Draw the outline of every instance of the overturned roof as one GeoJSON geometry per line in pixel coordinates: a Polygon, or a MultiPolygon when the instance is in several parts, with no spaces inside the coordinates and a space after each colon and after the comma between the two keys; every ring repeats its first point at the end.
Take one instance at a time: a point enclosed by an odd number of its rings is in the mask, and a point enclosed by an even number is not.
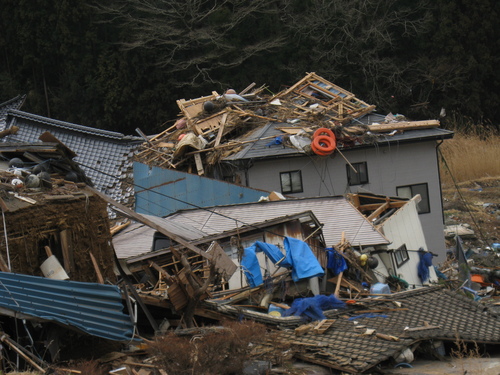
{"type": "Polygon", "coordinates": [[[132,158],[135,148],[142,142],[142,138],[129,136],[120,133],[88,127],[52,119],[16,110],[10,110],[7,114],[5,129],[16,125],[19,129],[16,134],[9,135],[1,141],[6,142],[37,142],[41,134],[48,131],[66,146],[76,153],[75,161],[80,164],[86,175],[90,178],[97,189],[118,200],[122,200],[122,197],[128,198],[133,196],[133,187],[131,183],[126,184],[127,179],[132,180],[132,158]]]}
{"type": "Polygon", "coordinates": [[[0,280],[2,287],[0,291],[0,314],[30,320],[53,321],[62,325],[71,327],[88,334],[116,341],[129,341],[133,339],[133,324],[129,316],[124,313],[120,290],[117,286],[99,284],[57,280],[46,278],[12,273],[0,272],[0,280]]]}
{"type": "MultiPolygon", "coordinates": [[[[113,237],[113,245],[118,259],[124,259],[153,251],[152,250],[153,237],[156,230],[144,224],[135,222],[131,224],[125,229],[113,237]]],[[[170,231],[175,233],[186,240],[191,241],[201,238],[208,235],[194,226],[185,223],[181,224],[174,221],[167,221],[160,217],[143,214],[141,215],[159,225],[163,226],[170,231]]]]}

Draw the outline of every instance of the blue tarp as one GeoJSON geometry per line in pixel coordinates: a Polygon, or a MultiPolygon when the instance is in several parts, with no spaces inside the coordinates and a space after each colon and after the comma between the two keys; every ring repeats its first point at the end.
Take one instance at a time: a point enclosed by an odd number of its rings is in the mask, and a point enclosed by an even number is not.
{"type": "Polygon", "coordinates": [[[259,286],[263,283],[263,279],[259,263],[257,257],[257,252],[263,251],[273,263],[283,267],[292,269],[292,278],[295,282],[301,279],[319,276],[323,276],[324,272],[317,259],[307,244],[300,240],[288,237],[284,239],[284,246],[286,250],[286,256],[284,256],[279,248],[274,245],[257,241],[251,246],[244,249],[244,254],[241,263],[243,270],[249,285],[253,287],[259,286]]]}
{"type": "Polygon", "coordinates": [[[335,276],[348,269],[348,267],[344,257],[333,248],[329,248],[325,249],[327,252],[327,268],[331,270],[335,276]]]}
{"type": "Polygon", "coordinates": [[[300,316],[306,319],[315,321],[318,320],[326,319],[323,313],[323,311],[332,309],[345,308],[345,303],[337,298],[333,294],[329,296],[321,295],[305,298],[298,298],[294,300],[290,308],[290,309],[285,310],[284,316],[300,316]]]}
{"type": "Polygon", "coordinates": [[[292,279],[295,281],[306,278],[319,277],[324,275],[324,271],[309,246],[303,241],[290,237],[286,237],[284,241],[284,246],[286,250],[286,262],[292,265],[292,279]]]}
{"type": "Polygon", "coordinates": [[[265,253],[266,255],[274,264],[279,263],[280,266],[285,267],[290,267],[291,265],[287,263],[285,257],[281,251],[276,245],[265,243],[257,240],[252,246],[244,249],[244,254],[241,263],[244,273],[248,282],[251,287],[253,287],[263,284],[263,279],[256,253],[261,251],[265,253]]]}

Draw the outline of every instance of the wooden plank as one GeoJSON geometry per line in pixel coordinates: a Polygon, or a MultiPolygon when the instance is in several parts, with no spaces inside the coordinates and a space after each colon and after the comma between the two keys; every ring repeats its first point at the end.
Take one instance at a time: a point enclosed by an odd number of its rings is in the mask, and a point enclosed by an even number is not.
{"type": "Polygon", "coordinates": [[[296,336],[301,336],[305,334],[311,330],[312,328],[313,330],[313,324],[309,323],[310,324],[305,324],[295,328],[294,332],[296,336]]]}
{"type": "Polygon", "coordinates": [[[387,209],[388,209],[390,204],[389,202],[385,202],[385,203],[381,205],[372,213],[367,217],[367,220],[371,222],[373,220],[376,218],[383,212],[387,209]]]}
{"type": "Polygon", "coordinates": [[[220,143],[224,130],[228,115],[227,111],[226,113],[224,113],[220,121],[220,125],[218,131],[217,136],[215,140],[214,147],[217,147],[220,143]]]}
{"type": "Polygon", "coordinates": [[[50,247],[48,246],[44,246],[44,248],[46,252],[47,257],[51,257],[53,254],[50,247]]]}
{"type": "Polygon", "coordinates": [[[71,273],[73,268],[74,262],[74,258],[69,243],[69,234],[68,230],[62,230],[60,233],[61,247],[63,256],[63,260],[65,271],[69,274],[71,273]]]}
{"type": "Polygon", "coordinates": [[[398,122],[386,124],[369,125],[368,127],[371,132],[386,132],[396,130],[410,130],[430,128],[440,127],[440,120],[425,120],[422,121],[398,122]]]}
{"type": "Polygon", "coordinates": [[[129,208],[118,202],[112,199],[106,195],[91,187],[84,188],[89,190],[103,199],[107,202],[114,206],[127,215],[132,218],[154,229],[175,241],[194,252],[202,256],[207,259],[211,259],[213,255],[207,253],[201,249],[193,245],[177,235],[171,232],[165,228],[144,217],[144,216],[133,211],[129,208]]]}
{"type": "Polygon", "coordinates": [[[98,279],[98,281],[100,284],[104,284],[104,279],[101,272],[98,264],[96,259],[92,253],[93,252],[89,251],[89,254],[91,258],[96,274],[98,279]]]}
{"type": "Polygon", "coordinates": [[[202,176],[205,174],[203,166],[203,163],[201,159],[201,155],[199,153],[195,153],[197,154],[194,154],[195,163],[197,168],[198,175],[202,176]]]}

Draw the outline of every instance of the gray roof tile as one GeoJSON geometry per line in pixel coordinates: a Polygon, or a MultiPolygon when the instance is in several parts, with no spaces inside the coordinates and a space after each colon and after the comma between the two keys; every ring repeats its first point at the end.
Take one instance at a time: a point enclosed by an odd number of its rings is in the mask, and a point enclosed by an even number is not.
{"type": "Polygon", "coordinates": [[[17,134],[8,136],[0,141],[5,142],[39,142],[39,135],[48,131],[78,155],[74,159],[81,167],[92,181],[97,189],[110,194],[114,193],[117,197],[122,197],[121,176],[131,168],[131,164],[127,160],[135,148],[143,142],[142,138],[130,136],[115,132],[78,125],[48,118],[16,110],[8,110],[6,128],[15,125],[19,127],[17,134]]]}

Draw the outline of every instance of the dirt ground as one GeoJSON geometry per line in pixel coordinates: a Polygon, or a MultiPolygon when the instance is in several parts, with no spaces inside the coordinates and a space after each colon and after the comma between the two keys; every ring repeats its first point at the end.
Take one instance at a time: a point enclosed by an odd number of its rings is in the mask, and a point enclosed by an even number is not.
{"type": "Polygon", "coordinates": [[[402,368],[392,369],[384,371],[384,374],[391,375],[440,375],[444,374],[451,375],[500,375],[500,354],[493,357],[455,359],[448,361],[426,360],[417,360],[411,363],[412,368],[402,368]]]}
{"type": "MultiPolygon", "coordinates": [[[[475,233],[473,237],[462,237],[465,247],[464,251],[468,248],[477,249],[484,249],[494,243],[500,242],[500,177],[488,177],[458,184],[458,189],[454,186],[442,186],[445,225],[449,225],[468,224],[475,233]]],[[[454,239],[447,239],[447,247],[451,249],[454,245],[454,239]]]]}

